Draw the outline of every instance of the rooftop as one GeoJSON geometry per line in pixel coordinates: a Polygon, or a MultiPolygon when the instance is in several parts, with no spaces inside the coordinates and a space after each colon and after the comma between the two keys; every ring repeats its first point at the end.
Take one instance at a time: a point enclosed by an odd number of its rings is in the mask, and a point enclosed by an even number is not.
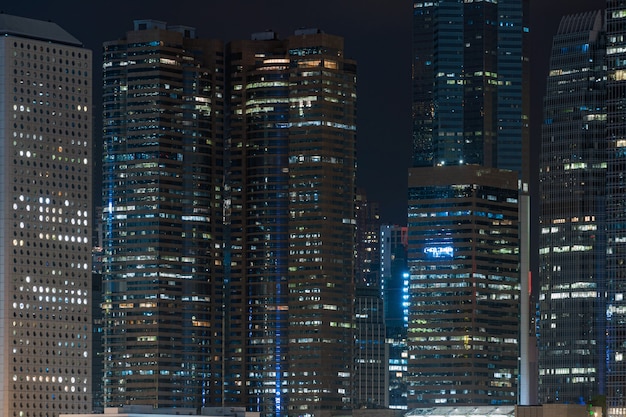
{"type": "Polygon", "coordinates": [[[75,46],[82,46],[81,42],[55,23],[43,21],[0,13],[0,35],[5,36],[14,36],[44,41],[48,41],[75,46]]]}

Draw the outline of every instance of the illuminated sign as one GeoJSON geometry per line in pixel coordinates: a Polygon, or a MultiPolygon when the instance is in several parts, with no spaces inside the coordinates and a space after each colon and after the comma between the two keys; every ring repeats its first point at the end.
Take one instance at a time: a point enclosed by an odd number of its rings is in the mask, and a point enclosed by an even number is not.
{"type": "Polygon", "coordinates": [[[449,258],[453,257],[454,251],[453,246],[430,246],[425,248],[424,249],[424,253],[430,257],[435,258],[449,258]]]}

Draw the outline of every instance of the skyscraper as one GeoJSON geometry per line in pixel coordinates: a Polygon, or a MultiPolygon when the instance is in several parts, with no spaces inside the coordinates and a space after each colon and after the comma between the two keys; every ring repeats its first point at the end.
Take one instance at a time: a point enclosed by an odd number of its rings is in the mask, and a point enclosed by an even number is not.
{"type": "Polygon", "coordinates": [[[221,404],[223,335],[221,322],[225,313],[222,308],[222,229],[224,82],[223,46],[221,42],[196,38],[194,27],[170,26],[160,21],[138,20],[123,39],[105,43],[103,61],[103,106],[104,128],[103,180],[104,242],[103,271],[105,375],[105,406],[142,405],[196,409],[205,404],[221,404]]]}
{"type": "Polygon", "coordinates": [[[507,0],[496,2],[463,2],[456,0],[445,0],[437,2],[413,1],[413,113],[414,167],[409,170],[409,233],[410,303],[408,335],[409,407],[515,404],[518,347],[519,257],[517,178],[527,184],[529,176],[527,157],[528,135],[527,53],[525,46],[528,0],[507,0]]]}
{"type": "Polygon", "coordinates": [[[607,351],[608,367],[606,391],[608,412],[609,417],[626,414],[626,334],[623,327],[626,322],[626,269],[624,265],[626,258],[626,217],[623,210],[626,205],[626,184],[623,177],[626,170],[626,97],[624,90],[626,86],[626,17],[623,2],[616,0],[607,0],[606,19],[607,41],[607,154],[606,200],[607,204],[606,216],[607,226],[607,265],[606,269],[607,291],[607,351]]]}
{"type": "Polygon", "coordinates": [[[456,0],[446,0],[437,2],[413,1],[413,84],[414,166],[430,166],[474,164],[516,171],[527,181],[528,173],[523,161],[527,156],[528,118],[528,73],[525,69],[529,63],[523,39],[528,30],[526,25],[528,0],[508,0],[496,2],[463,2],[456,0]]]}
{"type": "Polygon", "coordinates": [[[410,275],[408,343],[409,407],[500,405],[516,405],[516,384],[518,361],[519,309],[519,282],[518,191],[517,172],[467,165],[441,169],[437,167],[409,171],[409,238],[408,242],[410,275]],[[429,175],[414,175],[425,171],[430,170],[429,175]]]}
{"type": "Polygon", "coordinates": [[[230,100],[230,165],[228,176],[231,187],[231,268],[229,277],[231,318],[227,330],[231,339],[226,356],[238,360],[227,365],[226,378],[240,380],[229,396],[242,394],[249,409],[258,410],[263,416],[278,415],[316,416],[325,411],[352,407],[354,313],[354,273],[356,138],[356,64],[345,57],[343,39],[314,29],[301,29],[283,41],[273,32],[256,33],[250,41],[234,41],[227,46],[228,93],[230,100]]]}
{"type": "Polygon", "coordinates": [[[2,269],[0,276],[1,302],[0,326],[2,330],[0,364],[1,383],[0,408],[1,415],[13,417],[88,412],[92,406],[91,343],[91,229],[92,223],[91,154],[92,144],[91,51],[83,48],[81,42],[54,23],[0,14],[0,135],[1,175],[0,212],[2,235],[0,250],[2,269]]]}
{"type": "Polygon", "coordinates": [[[596,395],[605,394],[606,362],[606,286],[605,181],[607,169],[606,152],[606,82],[604,18],[601,10],[563,17],[554,38],[546,94],[544,100],[544,116],[540,162],[540,279],[538,332],[539,336],[539,403],[586,403],[596,395]]]}

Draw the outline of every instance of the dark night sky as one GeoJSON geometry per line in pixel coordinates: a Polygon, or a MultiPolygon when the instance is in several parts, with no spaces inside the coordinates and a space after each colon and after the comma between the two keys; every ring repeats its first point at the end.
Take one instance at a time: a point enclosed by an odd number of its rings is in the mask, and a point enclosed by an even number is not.
{"type": "MultiPolygon", "coordinates": [[[[346,56],[358,60],[358,137],[359,185],[365,188],[369,199],[380,202],[383,221],[401,224],[406,224],[406,181],[411,152],[410,89],[412,0],[318,0],[314,2],[287,0],[180,0],[176,1],[114,0],[88,2],[75,0],[13,0],[0,7],[4,13],[55,22],[83,42],[86,47],[94,51],[94,84],[99,85],[102,42],[119,38],[132,29],[133,19],[154,19],[196,27],[201,37],[229,40],[249,38],[250,33],[272,29],[284,37],[301,27],[315,27],[346,38],[346,56]]],[[[537,142],[541,116],[541,99],[545,84],[551,38],[562,15],[604,7],[604,0],[531,0],[531,28],[532,102],[531,123],[534,141],[537,142]]],[[[99,117],[99,87],[94,91],[95,117],[99,117]]],[[[94,140],[99,138],[97,131],[94,140]]]]}

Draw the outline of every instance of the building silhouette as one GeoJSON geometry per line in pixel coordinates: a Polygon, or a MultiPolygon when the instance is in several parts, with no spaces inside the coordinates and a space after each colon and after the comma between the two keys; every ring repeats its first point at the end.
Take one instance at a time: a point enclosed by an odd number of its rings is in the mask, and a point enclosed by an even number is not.
{"type": "Polygon", "coordinates": [[[413,1],[413,119],[414,167],[409,170],[408,264],[410,272],[408,346],[408,407],[413,408],[438,406],[513,405],[517,400],[517,360],[519,353],[520,257],[519,193],[528,191],[528,64],[525,39],[528,2],[524,0],[508,0],[496,2],[464,2],[445,0],[438,2],[413,1]]]}
{"type": "Polygon", "coordinates": [[[92,147],[92,52],[83,48],[81,42],[54,23],[0,14],[0,86],[1,181],[4,189],[0,195],[2,272],[0,278],[2,293],[2,353],[0,361],[3,388],[0,395],[0,411],[4,416],[57,415],[61,413],[90,412],[92,405],[91,344],[91,263],[92,191],[91,187],[92,147]]]}
{"type": "Polygon", "coordinates": [[[103,250],[104,400],[104,406],[147,405],[156,408],[198,408],[205,404],[220,404],[222,397],[222,351],[225,340],[221,325],[223,314],[222,225],[224,88],[223,46],[221,42],[196,38],[194,28],[138,19],[122,39],[105,43],[103,51],[103,250]]]}
{"type": "Polygon", "coordinates": [[[564,17],[553,40],[550,67],[545,98],[540,161],[540,202],[539,279],[540,283],[538,320],[539,362],[539,403],[587,404],[595,395],[605,394],[606,372],[606,233],[605,228],[607,156],[606,151],[606,84],[604,19],[602,11],[591,11],[564,17]]]}
{"type": "Polygon", "coordinates": [[[227,45],[228,94],[230,98],[230,133],[228,182],[230,187],[230,249],[229,299],[230,322],[227,326],[230,340],[225,356],[241,358],[240,366],[228,360],[225,378],[238,380],[248,408],[264,415],[294,415],[311,416],[352,406],[354,319],[356,123],[356,64],[345,56],[343,38],[312,29],[300,29],[284,40],[273,32],[255,33],[250,40],[233,41],[227,45]]]}

